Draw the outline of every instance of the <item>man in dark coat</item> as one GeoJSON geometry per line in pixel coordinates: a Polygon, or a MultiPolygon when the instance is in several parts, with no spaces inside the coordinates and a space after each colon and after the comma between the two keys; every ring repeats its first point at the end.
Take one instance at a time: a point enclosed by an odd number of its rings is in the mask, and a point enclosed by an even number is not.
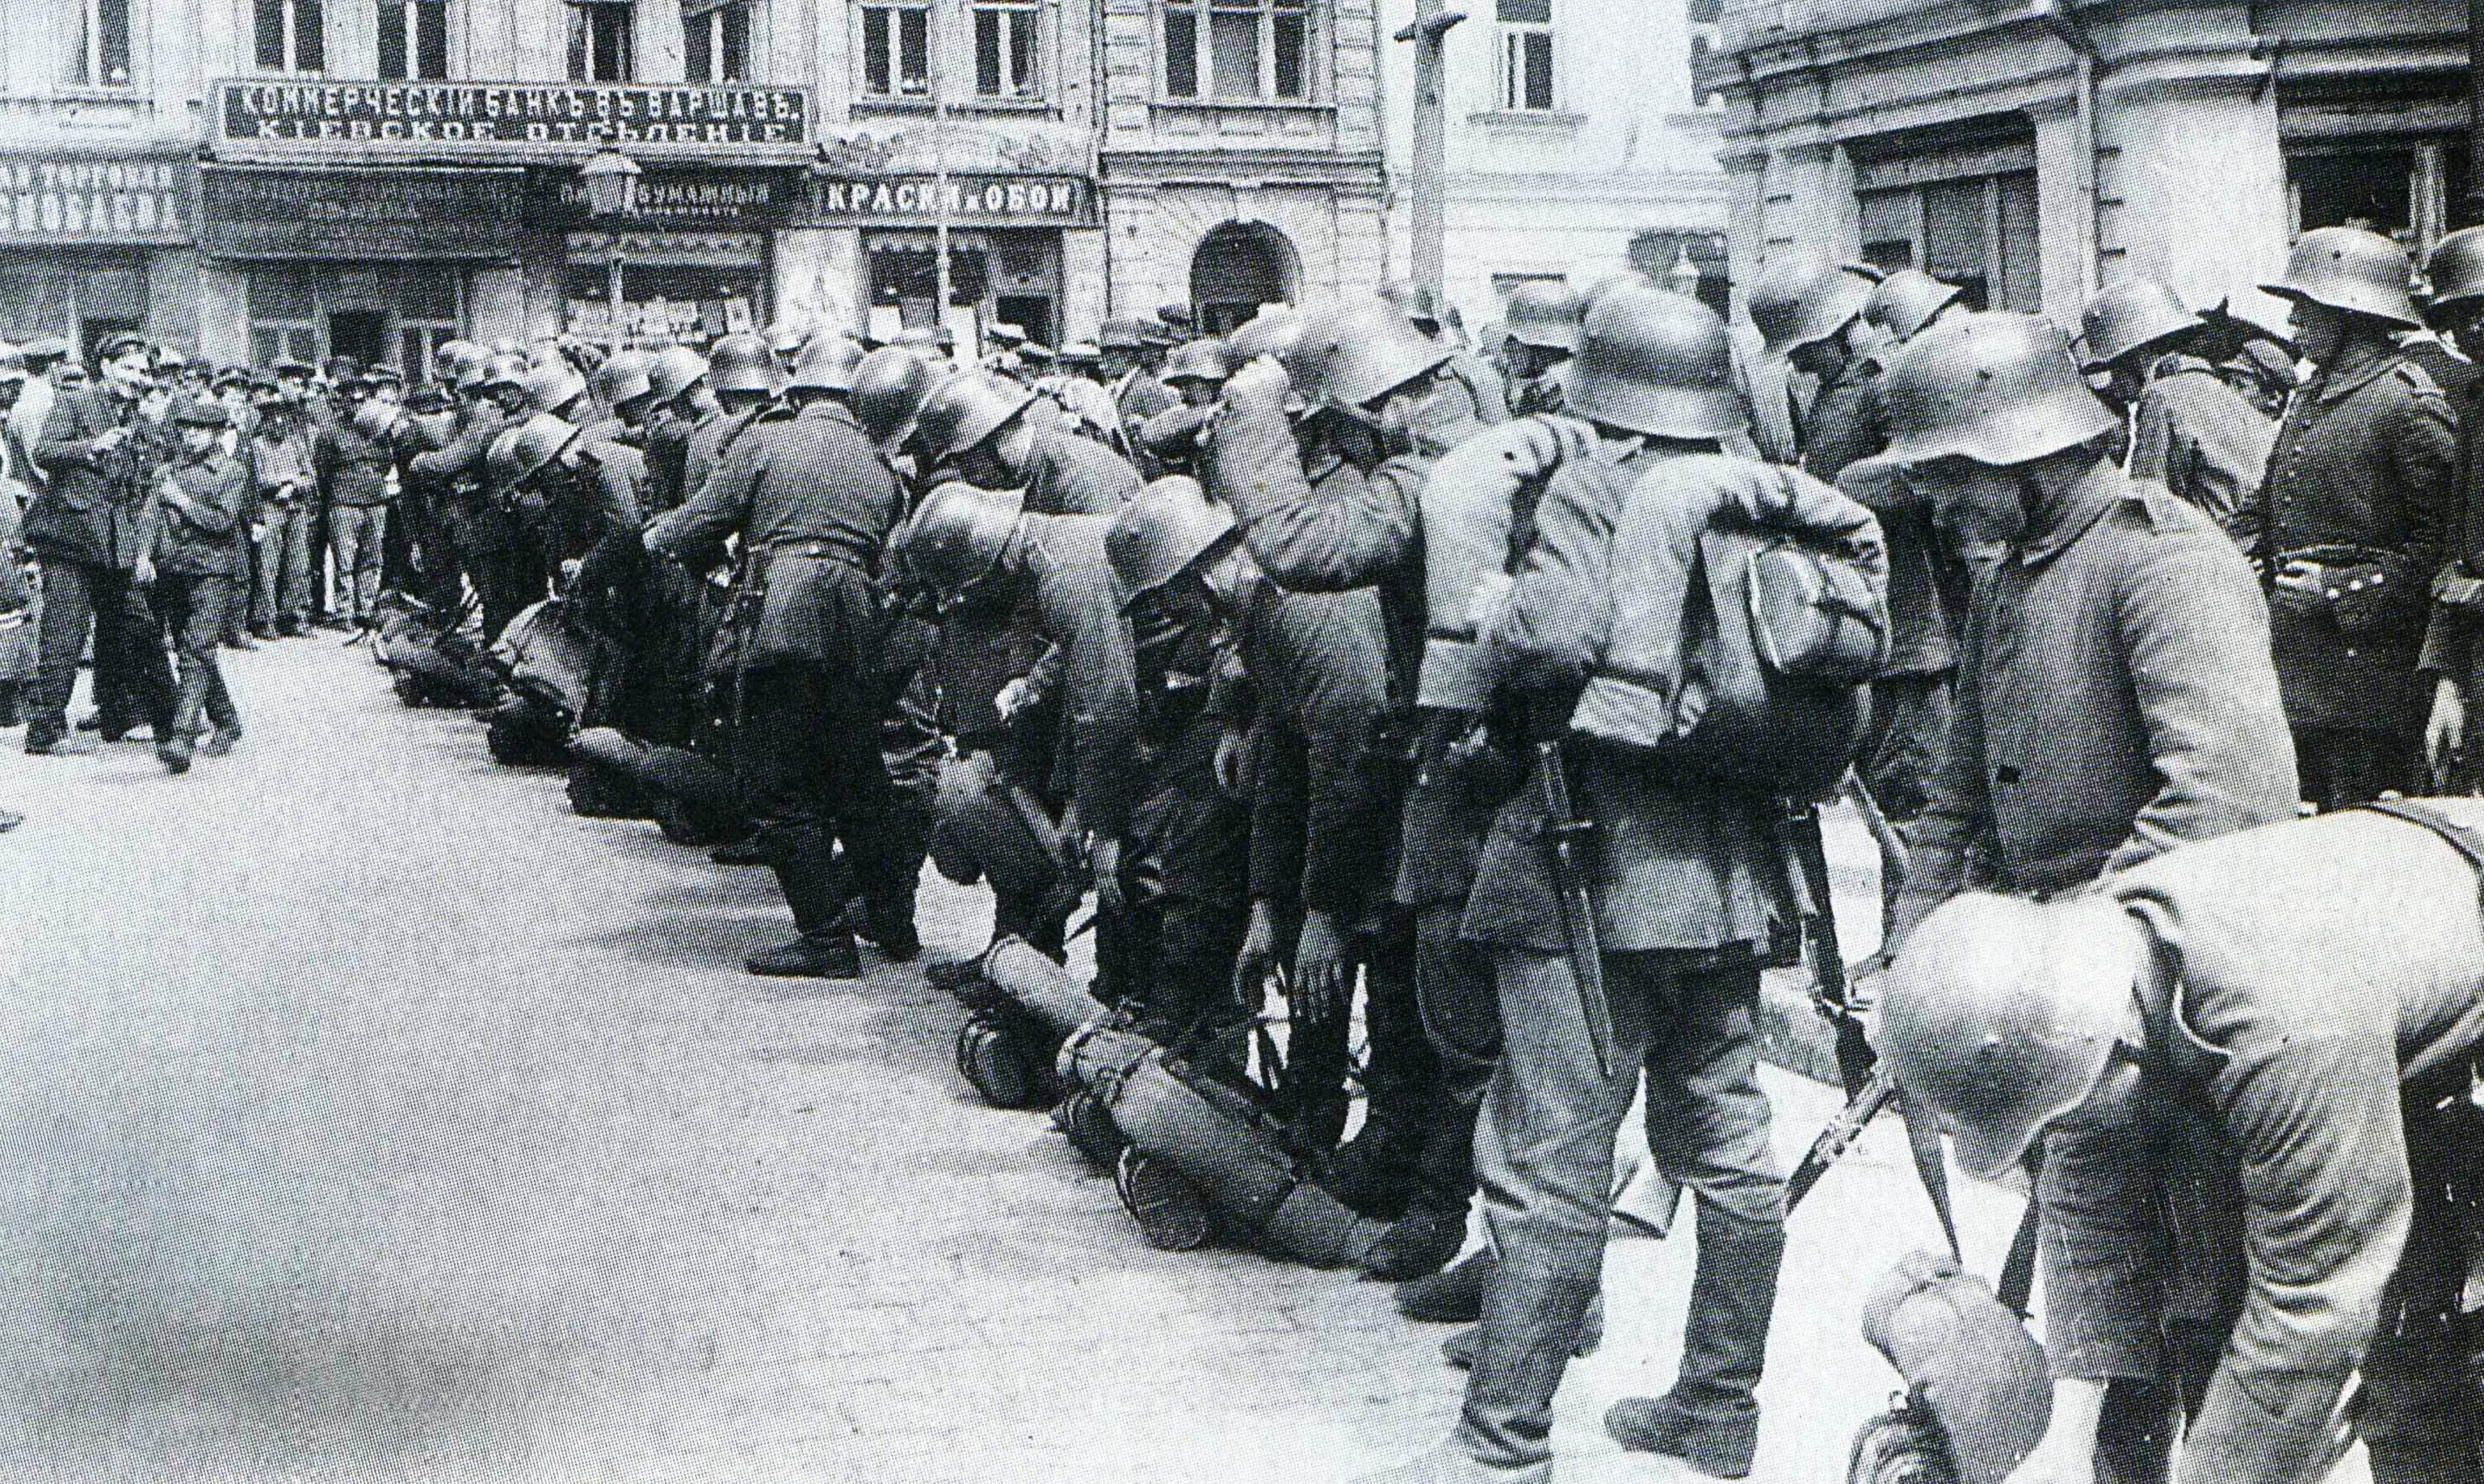
{"type": "Polygon", "coordinates": [[[171,727],[157,737],[156,755],[176,775],[187,771],[192,760],[195,735],[210,723],[214,729],[201,749],[208,756],[226,755],[240,738],[242,722],[222,676],[218,653],[226,609],[238,596],[232,557],[244,541],[250,479],[239,459],[224,451],[220,442],[228,420],[224,407],[212,402],[188,400],[172,415],[181,440],[181,452],[159,477],[160,519],[155,551],[155,606],[179,658],[178,695],[171,727]]]}
{"type": "MultiPolygon", "coordinates": [[[[1362,748],[1364,766],[1403,828],[1383,864],[1394,883],[1388,899],[1371,900],[1369,1106],[1364,1127],[1339,1155],[1330,1182],[1342,1200],[1403,1224],[1379,1254],[1376,1273],[1402,1279],[1427,1272],[1455,1255],[1472,1189],[1470,1122],[1482,1079],[1471,1076],[1452,1089],[1427,1031],[1489,1011],[1470,989],[1488,970],[1457,946],[1456,922],[1471,880],[1477,820],[1457,801],[1458,786],[1422,791],[1415,780],[1437,769],[1464,728],[1416,714],[1427,611],[1420,492],[1438,455],[1478,431],[1464,388],[1443,377],[1448,350],[1424,337],[1393,307],[1375,298],[1343,306],[1305,328],[1290,360],[1303,370],[1303,386],[1276,357],[1259,357],[1229,378],[1207,461],[1209,493],[1233,510],[1253,559],[1278,586],[1310,594],[1374,588],[1386,638],[1386,706],[1362,748]],[[1316,409],[1293,426],[1285,409],[1294,396],[1316,409]]],[[[1466,1026],[1450,1034],[1467,1043],[1491,1040],[1490,1028],[1466,1026]]]]}
{"type": "Polygon", "coordinates": [[[2418,673],[2432,582],[2445,556],[2455,515],[2451,483],[2456,439],[2453,412],[2442,389],[2391,337],[2418,321],[2408,292],[2408,255],[2391,240],[2353,229],[2333,227],[2304,235],[2283,281],[2263,287],[2293,302],[2298,344],[2319,371],[2288,405],[2258,497],[2259,556],[2268,580],[2273,645],[2307,798],[2325,809],[2419,789],[2427,700],[2418,673]]]}
{"type": "Polygon", "coordinates": [[[2218,1229],[2215,1323],[2185,1385],[2193,1400],[2174,1476],[2234,1484],[2297,1484],[2325,1478],[2359,1433],[2376,1484],[2445,1484],[2477,1479],[2484,1411],[2461,1312],[2478,1178],[2477,1112],[2470,1094],[2484,1034],[2476,850],[2484,850],[2484,803],[2447,799],[2347,809],[2182,846],[2111,877],[2095,892],[2040,904],[1973,894],[1943,906],[1902,949],[1884,988],[1878,1040],[1903,1093],[1953,1129],[1960,1165],[1980,1176],[2004,1173],[2042,1137],[2048,1355],[2056,1376],[2049,1432],[2014,1478],[2084,1478],[2091,1470],[2082,1420],[2094,1413],[2093,1377],[2151,1373],[2167,1341],[2161,1257],[2197,1222],[2218,1229]]]}
{"type": "Polygon", "coordinates": [[[2277,425],[2217,373],[2217,367],[2196,353],[2207,327],[2162,284],[2148,279],[2126,279],[2096,294],[2083,311],[2083,369],[2110,376],[2109,395],[2133,409],[2133,439],[2126,470],[2136,481],[2159,483],[2204,512],[2247,551],[2257,549],[2259,534],[2249,523],[2260,510],[2253,497],[2266,471],[2277,425]]]}
{"type": "MultiPolygon", "coordinates": [[[[2056,330],[2031,316],[1979,313],[1928,334],[1896,358],[1885,388],[1894,439],[1883,465],[1933,499],[1945,525],[2006,550],[1979,583],[1966,632],[1957,708],[1943,765],[1913,833],[1914,854],[1895,921],[1899,940],[1949,897],[1975,887],[2042,897],[2071,894],[2177,846],[2292,817],[2299,791],[2257,584],[2239,551],[2198,507],[2124,476],[2112,460],[2119,421],[2087,387],[2056,330]]],[[[2105,1450],[2147,1477],[2161,1474],[2180,1398],[2177,1368],[2094,1370],[2098,1407],[2059,1420],[2062,1449],[2105,1450]]],[[[2217,1345],[2200,1317],[2214,1303],[2198,1285],[2199,1254],[2184,1253],[2183,1285],[2165,1300],[2168,1337],[2190,1356],[2217,1345]]]]}
{"type": "Polygon", "coordinates": [[[476,592],[486,641],[496,637],[541,592],[530,589],[511,558],[515,523],[488,488],[487,450],[510,419],[486,391],[490,364],[477,352],[456,368],[460,400],[455,436],[444,447],[416,454],[407,465],[408,473],[443,492],[446,526],[460,564],[476,592]]]}
{"type": "Polygon", "coordinates": [[[867,931],[891,958],[908,958],[918,950],[911,912],[912,880],[898,880],[897,804],[880,752],[878,685],[887,620],[879,573],[885,546],[903,509],[897,477],[840,400],[798,385],[788,390],[788,406],[763,416],[694,499],[657,520],[643,534],[647,550],[659,553],[699,550],[737,532],[749,554],[738,616],[744,714],[737,747],[761,849],[778,879],[800,936],[745,961],[752,973],[852,979],[861,972],[852,930],[843,917],[846,875],[834,857],[839,840],[869,904],[867,931]]]}
{"type": "Polygon", "coordinates": [[[68,729],[67,712],[92,619],[95,653],[94,689],[107,742],[141,724],[151,724],[160,740],[172,723],[173,678],[146,592],[153,581],[158,429],[142,415],[141,402],[148,388],[148,350],[144,337],[126,335],[108,339],[98,353],[102,384],[56,401],[34,457],[51,481],[26,514],[23,539],[43,564],[45,598],[37,687],[24,747],[31,755],[75,753],[93,749],[68,729]]]}

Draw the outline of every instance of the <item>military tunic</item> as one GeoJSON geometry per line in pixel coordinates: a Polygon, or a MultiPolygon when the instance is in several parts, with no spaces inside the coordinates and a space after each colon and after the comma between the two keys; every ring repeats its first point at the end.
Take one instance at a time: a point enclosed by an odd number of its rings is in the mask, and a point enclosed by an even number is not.
{"type": "Polygon", "coordinates": [[[2190,357],[2173,357],[2162,363],[2137,403],[2133,443],[2127,469],[2134,480],[2160,483],[2200,509],[2247,551],[2257,548],[2260,533],[2251,524],[2259,509],[2253,497],[2266,472],[2277,429],[2256,408],[2223,380],[2208,363],[2190,357]]]}

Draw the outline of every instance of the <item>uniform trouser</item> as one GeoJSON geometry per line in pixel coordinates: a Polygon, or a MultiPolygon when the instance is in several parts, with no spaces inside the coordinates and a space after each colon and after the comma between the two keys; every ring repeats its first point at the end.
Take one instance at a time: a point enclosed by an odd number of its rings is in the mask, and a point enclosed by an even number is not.
{"type": "Polygon", "coordinates": [[[1951,718],[1954,670],[1922,674],[1899,674],[1880,677],[1873,682],[1871,726],[1862,751],[1861,775],[1875,801],[1892,822],[1903,823],[1914,819],[1928,803],[1931,782],[1940,766],[1951,718]]]}
{"type": "Polygon", "coordinates": [[[2315,726],[2295,726],[2292,731],[2304,797],[2323,812],[2373,801],[2391,790],[2407,796],[2428,793],[2419,737],[2315,726]]]}
{"type": "MultiPolygon", "coordinates": [[[[1748,1412],[1765,1344],[1782,1239],[1785,1187],[1770,1147],[1769,1105],[1757,1081],[1757,969],[1684,972],[1667,953],[1607,952],[1602,960],[1614,1032],[1614,1075],[1602,1076],[1589,1045],[1567,957],[1561,953],[1495,947],[1504,1047],[1478,1124],[1475,1156],[1488,1229],[1514,1282],[1593,1288],[1601,1275],[1617,1130],[1644,1078],[1648,1144],[1660,1174],[1692,1191],[1698,1204],[1700,1259],[1675,1393],[1715,1417],[1748,1412]]],[[[1472,1456],[1514,1466],[1549,1457],[1552,1385],[1510,1386],[1511,1364],[1472,1377],[1459,1438],[1472,1456]]],[[[1540,1332],[1528,1360],[1536,1379],[1557,1366],[1574,1336],[1555,1327],[1540,1332]]],[[[1487,1297],[1484,1353],[1494,1354],[1493,1300],[1487,1297]]]]}
{"type": "Polygon", "coordinates": [[[464,514],[457,525],[458,557],[477,593],[486,642],[497,638],[515,616],[547,595],[545,573],[523,525],[514,514],[486,503],[464,514]]]}
{"type": "Polygon", "coordinates": [[[338,616],[361,622],[370,616],[378,596],[389,511],[386,505],[335,505],[329,511],[329,534],[337,582],[335,609],[338,616]]]}
{"type": "Polygon", "coordinates": [[[744,682],[744,725],[739,759],[761,850],[776,871],[798,930],[806,938],[831,935],[843,907],[845,873],[834,862],[834,847],[842,840],[851,879],[860,888],[877,924],[904,910],[913,882],[897,878],[901,854],[895,845],[897,801],[879,747],[878,721],[868,686],[824,664],[791,663],[751,670],[744,682]]]}
{"type": "Polygon", "coordinates": [[[189,737],[202,730],[202,722],[222,731],[236,732],[242,723],[222,676],[218,652],[225,617],[233,597],[233,581],[228,577],[166,574],[159,577],[155,591],[156,611],[178,658],[178,677],[175,712],[170,736],[189,737]]]}
{"type": "Polygon", "coordinates": [[[36,689],[28,732],[30,742],[55,739],[66,730],[66,715],[92,621],[94,639],[94,698],[107,731],[118,734],[141,723],[154,726],[162,737],[172,723],[173,687],[171,667],[147,592],[135,583],[129,571],[69,560],[46,559],[43,565],[44,597],[36,689]]]}
{"type": "Polygon", "coordinates": [[[310,510],[299,504],[262,506],[262,533],[256,545],[255,584],[249,616],[254,627],[266,628],[282,623],[299,624],[307,618],[310,605],[310,510]]]}
{"type": "Polygon", "coordinates": [[[1134,806],[1123,843],[1121,880],[1127,910],[1116,928],[1111,991],[1136,1008],[1146,1034],[1169,1044],[1197,1043],[1240,1022],[1245,1012],[1233,988],[1233,969],[1248,927],[1249,805],[1224,796],[1207,768],[1179,745],[1169,749],[1134,806]]]}
{"type": "Polygon", "coordinates": [[[1501,1028],[1491,953],[1460,937],[1464,903],[1444,902],[1418,908],[1415,915],[1415,962],[1419,1012],[1438,1066],[1439,1104],[1418,1156],[1420,1184],[1416,1205],[1433,1213],[1464,1209],[1474,1191],[1473,1142],[1476,1119],[1500,1054],[1501,1028]]]}
{"type": "MultiPolygon", "coordinates": [[[[1427,1032],[1420,985],[1421,963],[1417,915],[1410,907],[1393,905],[1384,908],[1370,936],[1364,973],[1366,1037],[1366,1129],[1377,1125],[1399,1143],[1419,1175],[1427,1167],[1426,1152],[1430,1145],[1445,1139],[1471,1144],[1471,1130],[1455,1115],[1445,1088],[1444,1064],[1427,1032]]],[[[1467,1193],[1461,1180],[1453,1193],[1426,1192],[1463,1210],[1467,1193]]]]}

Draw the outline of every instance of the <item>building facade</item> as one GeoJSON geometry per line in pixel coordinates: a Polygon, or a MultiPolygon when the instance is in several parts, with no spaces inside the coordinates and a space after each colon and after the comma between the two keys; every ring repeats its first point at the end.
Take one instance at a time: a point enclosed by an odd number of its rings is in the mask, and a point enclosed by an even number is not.
{"type": "Polygon", "coordinates": [[[1105,265],[1113,312],[1143,315],[1168,304],[1190,309],[1204,328],[1221,331],[1249,318],[1260,304],[1380,281],[1385,258],[1381,105],[1375,0],[1102,0],[1100,163],[1106,230],[1105,265]]]}
{"type": "MultiPolygon", "coordinates": [[[[1717,162],[1726,104],[1695,81],[1692,60],[1719,42],[1722,0],[1477,0],[1444,40],[1445,178],[1444,293],[1472,330],[1497,319],[1510,290],[1528,280],[1559,280],[1582,288],[1627,266],[1699,293],[1722,311],[1728,303],[1727,178],[1717,162]]],[[[1392,270],[1403,277],[1409,264],[1414,46],[1392,42],[1384,61],[1392,270]]],[[[1383,0],[1380,35],[1394,36],[1415,18],[1415,0],[1383,0]]]]}
{"type": "Polygon", "coordinates": [[[2224,303],[2275,326],[2284,309],[2252,287],[2282,271],[2292,236],[2320,226],[2360,225],[2395,235],[2420,256],[2445,229],[2467,182],[2467,8],[2453,0],[2414,0],[2384,6],[2292,0],[2253,4],[2153,0],[1727,0],[1720,44],[1701,63],[1701,79],[1728,100],[1723,160],[1731,178],[1732,257],[1744,280],[1773,253],[1814,243],[1885,267],[1917,266],[1965,286],[1976,304],[2047,313],[2068,325],[2092,288],[2133,274],[2162,278],[2195,308],[2224,303]]]}

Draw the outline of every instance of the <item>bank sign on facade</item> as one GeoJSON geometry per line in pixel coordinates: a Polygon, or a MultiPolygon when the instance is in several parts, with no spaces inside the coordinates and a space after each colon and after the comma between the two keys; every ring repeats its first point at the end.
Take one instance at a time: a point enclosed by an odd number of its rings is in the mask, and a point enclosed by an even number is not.
{"type": "Polygon", "coordinates": [[[808,94],[800,88],[461,83],[225,81],[218,84],[219,137],[226,143],[355,146],[592,145],[608,139],[626,147],[800,146],[808,138],[808,94]]]}

